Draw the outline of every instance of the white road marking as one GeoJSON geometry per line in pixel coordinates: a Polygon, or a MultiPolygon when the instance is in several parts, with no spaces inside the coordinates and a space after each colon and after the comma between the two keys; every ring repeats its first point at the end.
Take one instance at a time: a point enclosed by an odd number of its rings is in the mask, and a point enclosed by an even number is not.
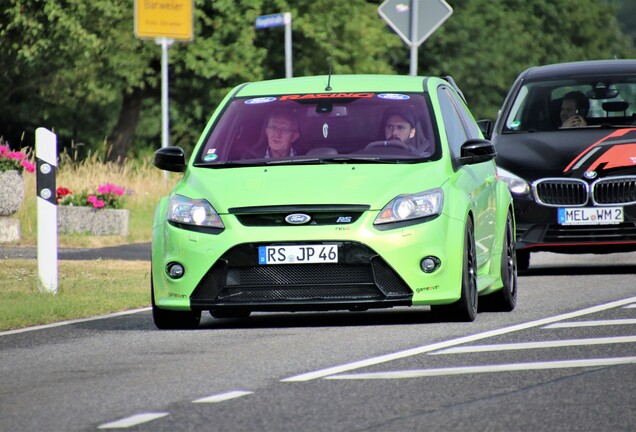
{"type": "Polygon", "coordinates": [[[537,320],[476,334],[409,349],[376,357],[350,363],[327,368],[294,376],[280,380],[283,382],[303,382],[333,375],[348,371],[420,354],[435,351],[453,346],[527,329],[544,325],[606,310],[622,306],[636,301],[636,297],[629,298],[595,306],[577,311],[537,320]]]}
{"type": "Polygon", "coordinates": [[[628,305],[624,306],[624,308],[636,308],[636,303],[635,303],[628,305]]]}
{"type": "Polygon", "coordinates": [[[151,307],[145,307],[136,309],[118,312],[86,318],[62,321],[49,324],[40,325],[5,331],[0,332],[0,336],[3,336],[20,333],[51,328],[67,325],[104,319],[147,311],[151,310],[151,307]]]}
{"type": "Polygon", "coordinates": [[[609,358],[578,360],[550,361],[544,362],[503,364],[499,365],[489,365],[445,368],[398,371],[334,375],[326,377],[325,379],[336,380],[356,380],[379,379],[397,379],[440,376],[468,374],[521,371],[590,367],[611,366],[636,363],[636,357],[624,357],[620,358],[609,358]]]}
{"type": "Polygon", "coordinates": [[[253,392],[249,391],[233,391],[225,393],[214,395],[198,399],[193,401],[193,403],[216,403],[248,395],[253,394],[253,392]]]}
{"type": "Polygon", "coordinates": [[[550,329],[557,328],[565,328],[588,327],[600,326],[621,325],[632,325],[636,324],[636,319],[614,319],[612,320],[583,321],[568,322],[551,324],[542,328],[550,329]]]}
{"type": "Polygon", "coordinates": [[[636,336],[625,336],[623,337],[589,338],[581,339],[576,339],[519,343],[477,345],[451,348],[429,353],[429,355],[447,354],[470,353],[500,351],[532,349],[555,348],[570,346],[579,346],[609,344],[630,343],[636,342],[636,336]]]}
{"type": "Polygon", "coordinates": [[[168,413],[141,413],[143,414],[138,414],[125,418],[111,422],[98,426],[98,429],[107,429],[124,428],[128,428],[134,426],[164,417],[170,414],[168,413]]]}

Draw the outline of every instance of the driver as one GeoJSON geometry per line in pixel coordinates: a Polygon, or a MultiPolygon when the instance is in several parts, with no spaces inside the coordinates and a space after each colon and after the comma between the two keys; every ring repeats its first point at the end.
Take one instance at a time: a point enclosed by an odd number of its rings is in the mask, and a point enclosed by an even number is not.
{"type": "Polygon", "coordinates": [[[413,123],[409,120],[405,114],[394,112],[387,117],[384,127],[385,138],[387,141],[396,140],[406,143],[415,136],[416,130],[413,123]]]}

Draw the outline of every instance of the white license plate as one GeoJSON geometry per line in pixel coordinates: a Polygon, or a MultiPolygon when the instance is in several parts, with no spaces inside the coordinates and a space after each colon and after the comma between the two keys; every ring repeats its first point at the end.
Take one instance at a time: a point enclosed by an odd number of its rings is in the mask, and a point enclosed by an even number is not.
{"type": "Polygon", "coordinates": [[[337,245],[280,245],[278,246],[259,246],[258,250],[259,258],[259,264],[263,265],[276,264],[296,264],[319,263],[338,263],[338,249],[337,245]]]}
{"type": "Polygon", "coordinates": [[[587,207],[583,208],[558,208],[558,223],[562,225],[600,225],[617,224],[624,221],[624,214],[623,207],[600,207],[590,208],[587,207]]]}

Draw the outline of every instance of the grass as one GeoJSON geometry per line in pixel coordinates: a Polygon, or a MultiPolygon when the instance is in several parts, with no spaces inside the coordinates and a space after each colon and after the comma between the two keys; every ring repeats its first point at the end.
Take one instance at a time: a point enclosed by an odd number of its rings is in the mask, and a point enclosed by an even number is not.
{"type": "MultiPolygon", "coordinates": [[[[0,259],[0,293],[4,299],[0,303],[0,330],[12,329],[136,308],[149,305],[150,263],[141,261],[58,261],[58,291],[56,295],[39,292],[37,280],[37,261],[26,259],[0,259]]],[[[162,196],[167,195],[181,175],[172,173],[167,174],[153,166],[149,161],[128,161],[122,166],[101,161],[96,155],[79,162],[63,153],[57,166],[56,187],[62,186],[72,190],[95,189],[101,184],[110,183],[124,187],[127,192],[125,208],[129,210],[129,234],[125,236],[93,236],[86,234],[58,235],[58,247],[94,248],[141,242],[150,242],[155,207],[162,196]]],[[[35,246],[37,242],[37,207],[35,174],[25,173],[25,198],[15,217],[20,220],[22,238],[19,242],[1,244],[2,247],[23,246],[35,246]]]]}
{"type": "Polygon", "coordinates": [[[150,305],[150,263],[141,261],[60,261],[58,265],[58,294],[39,292],[37,280],[37,260],[10,259],[2,261],[0,268],[0,290],[4,299],[0,304],[0,330],[5,330],[92,316],[107,313],[146,306],[150,305]]]}

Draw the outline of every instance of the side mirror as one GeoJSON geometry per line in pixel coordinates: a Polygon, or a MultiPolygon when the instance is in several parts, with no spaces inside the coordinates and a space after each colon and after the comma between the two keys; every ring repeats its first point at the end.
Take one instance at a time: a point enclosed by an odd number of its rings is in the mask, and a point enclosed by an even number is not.
{"type": "Polygon", "coordinates": [[[167,171],[176,172],[184,172],[186,168],[186,162],[184,150],[180,147],[173,146],[162,148],[156,151],[154,156],[153,163],[157,168],[167,171]]]}
{"type": "Polygon", "coordinates": [[[460,165],[474,164],[489,161],[495,158],[497,155],[494,145],[489,141],[484,139],[469,139],[461,146],[461,155],[458,161],[460,165]]]}
{"type": "Polygon", "coordinates": [[[486,139],[490,139],[491,138],[493,123],[490,119],[483,119],[477,121],[477,124],[480,130],[486,139]]]}

